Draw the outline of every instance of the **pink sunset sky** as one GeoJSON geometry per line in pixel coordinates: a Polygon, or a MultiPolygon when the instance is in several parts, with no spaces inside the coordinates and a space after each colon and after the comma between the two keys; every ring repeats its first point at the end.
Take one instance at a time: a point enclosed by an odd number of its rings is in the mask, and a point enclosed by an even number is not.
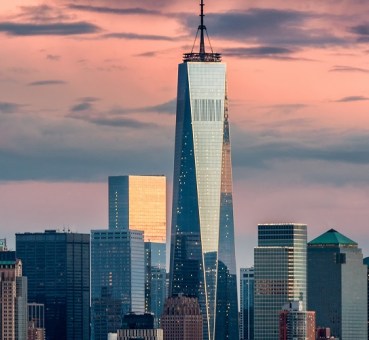
{"type": "MultiPolygon", "coordinates": [[[[107,226],[107,176],[122,174],[166,174],[171,189],[174,149],[175,104],[178,66],[184,53],[191,50],[198,23],[198,1],[158,0],[47,0],[2,0],[0,7],[0,237],[7,237],[14,247],[14,233],[62,228],[83,232],[107,226]]],[[[281,0],[238,0],[216,1],[207,0],[206,5],[206,23],[214,51],[222,53],[228,68],[228,77],[234,182],[236,248],[238,266],[247,266],[253,263],[253,248],[257,244],[257,223],[286,222],[307,223],[310,240],[332,227],[359,243],[365,255],[369,255],[369,7],[368,0],[319,0],[303,1],[281,0]]]]}

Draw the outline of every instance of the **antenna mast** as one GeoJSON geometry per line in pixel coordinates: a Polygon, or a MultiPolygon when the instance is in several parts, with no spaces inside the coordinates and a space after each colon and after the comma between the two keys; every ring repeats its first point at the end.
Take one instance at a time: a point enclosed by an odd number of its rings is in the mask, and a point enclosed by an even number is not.
{"type": "Polygon", "coordinates": [[[205,54],[205,44],[204,31],[206,30],[206,26],[204,24],[204,5],[205,7],[203,0],[201,0],[200,6],[201,10],[200,15],[201,20],[200,25],[198,28],[199,31],[200,29],[200,50],[199,52],[202,58],[205,54]]]}
{"type": "Polygon", "coordinates": [[[204,24],[204,16],[205,18],[204,9],[204,0],[200,0],[200,24],[198,27],[194,43],[192,49],[190,53],[184,53],[183,58],[184,62],[221,62],[221,53],[214,53],[211,46],[209,37],[208,35],[206,26],[204,24]],[[199,53],[193,52],[199,32],[200,32],[200,46],[199,53]],[[205,34],[206,34],[209,44],[211,52],[206,53],[205,46],[205,34]]]}

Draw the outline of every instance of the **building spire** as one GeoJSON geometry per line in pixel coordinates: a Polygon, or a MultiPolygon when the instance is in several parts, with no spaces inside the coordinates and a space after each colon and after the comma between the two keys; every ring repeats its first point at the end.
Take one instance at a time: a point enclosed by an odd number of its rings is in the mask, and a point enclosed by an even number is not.
{"type": "Polygon", "coordinates": [[[198,31],[200,31],[200,52],[199,50],[200,55],[205,55],[205,42],[204,31],[206,31],[206,27],[204,24],[204,5],[205,7],[203,0],[201,0],[200,7],[201,8],[200,15],[201,20],[200,22],[200,26],[198,27],[198,31]]]}
{"type": "Polygon", "coordinates": [[[208,35],[206,26],[204,24],[204,16],[205,18],[204,9],[204,0],[200,0],[200,24],[198,27],[194,43],[192,49],[190,53],[185,53],[183,57],[184,62],[221,62],[221,55],[218,53],[214,53],[211,47],[210,40],[208,35]],[[193,52],[194,47],[199,34],[200,32],[200,47],[198,53],[193,52]],[[206,34],[211,52],[206,52],[205,47],[205,34],[206,34]]]}

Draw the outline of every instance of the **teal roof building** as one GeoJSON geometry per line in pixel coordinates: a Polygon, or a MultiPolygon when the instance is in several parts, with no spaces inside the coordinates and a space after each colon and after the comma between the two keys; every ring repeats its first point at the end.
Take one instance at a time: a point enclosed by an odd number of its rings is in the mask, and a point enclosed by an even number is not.
{"type": "Polygon", "coordinates": [[[327,327],[331,328],[332,335],[340,339],[345,340],[353,339],[358,340],[368,340],[368,314],[367,305],[368,301],[367,290],[367,268],[363,263],[363,254],[357,243],[334,229],[330,229],[308,243],[308,282],[307,286],[308,300],[308,309],[316,311],[316,325],[320,327],[327,327]]]}
{"type": "Polygon", "coordinates": [[[331,229],[326,232],[318,237],[309,242],[309,245],[314,246],[314,245],[319,246],[319,245],[324,246],[336,246],[338,245],[346,247],[356,247],[359,245],[354,241],[352,240],[340,233],[334,229],[331,229]]]}

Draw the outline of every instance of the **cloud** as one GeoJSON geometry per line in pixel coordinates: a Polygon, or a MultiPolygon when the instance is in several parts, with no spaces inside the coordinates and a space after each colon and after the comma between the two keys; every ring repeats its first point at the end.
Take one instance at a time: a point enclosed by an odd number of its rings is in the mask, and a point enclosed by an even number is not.
{"type": "Polygon", "coordinates": [[[38,86],[55,85],[63,85],[67,83],[66,81],[60,80],[43,80],[39,81],[36,81],[28,83],[28,86],[38,86]]]}
{"type": "Polygon", "coordinates": [[[369,69],[360,68],[356,67],[347,66],[339,65],[335,65],[337,66],[333,66],[330,70],[330,72],[354,72],[365,73],[369,73],[369,69]]]}
{"type": "Polygon", "coordinates": [[[351,32],[356,34],[357,36],[358,34],[358,42],[369,42],[369,24],[361,24],[363,25],[359,25],[351,27],[350,30],[351,32]]]}
{"type": "MultiPolygon", "coordinates": [[[[301,162],[312,161],[357,165],[369,165],[369,150],[367,146],[369,142],[369,134],[364,133],[362,134],[341,135],[335,134],[329,143],[319,143],[316,141],[309,141],[309,132],[305,135],[301,134],[297,137],[292,139],[285,136],[263,136],[252,133],[247,133],[236,128],[232,128],[233,139],[233,155],[234,165],[240,167],[244,167],[266,169],[271,169],[276,162],[282,164],[287,161],[301,162]],[[248,144],[247,148],[242,146],[248,144]]],[[[320,140],[324,132],[317,134],[314,138],[320,140]]],[[[331,166],[333,172],[335,166],[331,166]]]]}
{"type": "Polygon", "coordinates": [[[271,59],[290,60],[295,58],[290,57],[290,54],[293,54],[295,52],[293,49],[281,47],[265,46],[259,46],[257,47],[247,47],[229,48],[223,49],[224,55],[228,56],[232,56],[244,58],[266,58],[271,59]]]}
{"type": "Polygon", "coordinates": [[[32,6],[20,6],[21,12],[15,16],[16,19],[20,19],[23,21],[31,21],[35,23],[59,22],[71,19],[71,16],[64,11],[61,7],[51,6],[44,4],[40,5],[32,6]]]}
{"type": "Polygon", "coordinates": [[[153,112],[163,114],[175,114],[176,112],[176,99],[172,99],[172,100],[157,105],[144,107],[143,108],[139,108],[135,109],[138,110],[135,112],[153,112]]]}
{"type": "Polygon", "coordinates": [[[124,117],[103,117],[99,116],[101,117],[92,117],[78,118],[84,120],[97,125],[116,127],[120,127],[136,129],[144,129],[156,127],[158,126],[155,123],[147,122],[140,121],[135,119],[124,117]]]}
{"type": "Polygon", "coordinates": [[[131,108],[114,107],[114,108],[107,110],[100,110],[92,103],[97,101],[98,99],[94,97],[84,97],[76,104],[71,107],[70,112],[67,117],[84,121],[97,125],[103,126],[120,127],[136,129],[152,128],[159,126],[156,123],[129,117],[133,114],[155,113],[164,114],[175,114],[176,110],[176,101],[172,100],[156,105],[150,106],[131,108]]]}
{"type": "Polygon", "coordinates": [[[149,171],[156,173],[168,173],[172,163],[172,143],[174,130],[153,123],[140,121],[129,117],[109,116],[87,117],[92,123],[88,125],[84,119],[74,119],[34,113],[22,116],[22,125],[16,115],[0,115],[0,181],[17,180],[75,180],[80,181],[101,180],[114,173],[128,172],[136,173],[149,171]],[[148,144],[147,135],[151,136],[148,144]]]}
{"type": "Polygon", "coordinates": [[[348,97],[344,97],[340,99],[336,100],[336,102],[352,102],[361,101],[365,101],[369,100],[369,97],[359,96],[346,96],[348,97]]]}
{"type": "Polygon", "coordinates": [[[13,103],[7,102],[1,102],[0,100],[0,113],[12,113],[18,110],[20,106],[21,105],[13,103]]]}
{"type": "Polygon", "coordinates": [[[75,105],[71,108],[71,111],[74,112],[87,111],[91,109],[92,109],[92,104],[90,102],[86,101],[75,105]]]}
{"type": "Polygon", "coordinates": [[[150,10],[145,8],[141,8],[137,7],[133,8],[123,8],[111,7],[101,6],[83,5],[69,4],[67,8],[83,11],[98,13],[110,14],[119,15],[162,15],[162,13],[158,11],[154,10],[150,10]]]}
{"type": "Polygon", "coordinates": [[[62,58],[61,57],[60,55],[55,55],[49,54],[46,56],[46,60],[47,59],[51,61],[58,61],[62,58]]]}
{"type": "MultiPolygon", "coordinates": [[[[133,108],[126,107],[122,107],[118,106],[108,110],[103,111],[103,116],[111,115],[115,116],[122,115],[134,114],[147,113],[152,113],[167,114],[174,115],[176,112],[176,98],[162,103],[155,105],[139,107],[131,107],[133,108]]],[[[94,107],[93,102],[97,102],[99,98],[91,97],[80,98],[79,102],[71,107],[71,113],[74,113],[82,111],[91,111],[98,112],[98,110],[94,107]]]]}
{"type": "Polygon", "coordinates": [[[124,32],[120,33],[114,33],[104,34],[103,37],[106,38],[126,39],[129,40],[148,40],[161,41],[159,40],[168,41],[175,41],[179,38],[177,37],[175,38],[167,36],[159,35],[142,34],[132,33],[127,33],[124,32]]]}
{"type": "MultiPolygon", "coordinates": [[[[321,19],[322,15],[316,13],[291,10],[253,8],[246,11],[231,11],[223,13],[209,13],[206,18],[206,24],[209,28],[209,35],[218,37],[224,39],[241,42],[256,43],[268,46],[275,46],[279,45],[300,47],[310,46],[323,47],[335,45],[343,45],[348,43],[345,38],[337,37],[333,33],[323,29],[309,27],[309,22],[315,19],[321,19]]],[[[191,15],[179,17],[185,27],[196,27],[197,18],[191,15]]]]}
{"type": "Polygon", "coordinates": [[[60,23],[50,23],[44,24],[26,23],[0,22],[0,32],[3,32],[13,36],[27,36],[50,35],[62,36],[64,35],[68,36],[69,35],[92,34],[100,31],[99,27],[93,24],[87,22],[83,22],[60,23]]]}

